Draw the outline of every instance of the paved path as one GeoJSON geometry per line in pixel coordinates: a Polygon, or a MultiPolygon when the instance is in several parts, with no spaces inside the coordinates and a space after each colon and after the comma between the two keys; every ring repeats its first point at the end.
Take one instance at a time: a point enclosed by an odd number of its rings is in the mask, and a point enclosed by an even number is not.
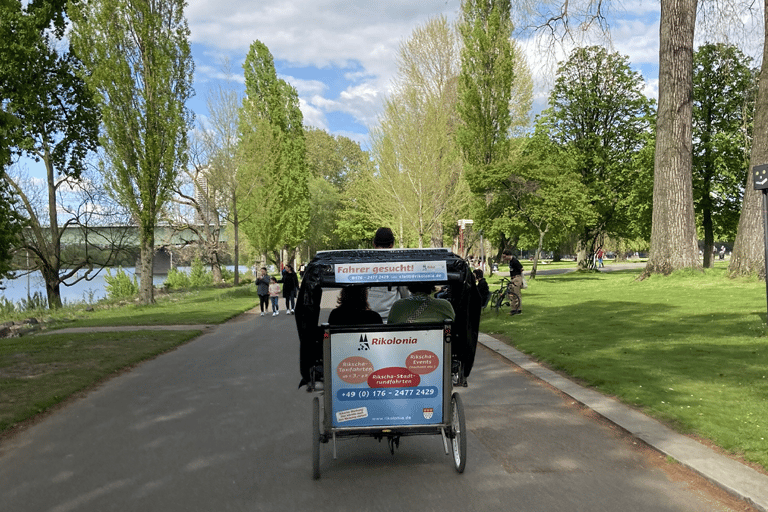
{"type": "Polygon", "coordinates": [[[340,442],[337,460],[332,460],[330,444],[322,446],[321,481],[311,480],[311,396],[298,388],[298,343],[292,316],[262,317],[250,313],[208,331],[195,340],[110,381],[92,393],[0,446],[0,510],[17,512],[118,511],[363,511],[415,510],[464,511],[679,511],[702,512],[745,509],[716,501],[686,480],[672,480],[621,432],[582,413],[531,374],[539,365],[518,359],[519,367],[499,356],[519,358],[487,336],[482,341],[492,349],[480,348],[468,388],[460,389],[465,404],[468,430],[468,466],[463,476],[456,473],[437,436],[405,438],[393,457],[385,446],[368,437],[340,442]]]}

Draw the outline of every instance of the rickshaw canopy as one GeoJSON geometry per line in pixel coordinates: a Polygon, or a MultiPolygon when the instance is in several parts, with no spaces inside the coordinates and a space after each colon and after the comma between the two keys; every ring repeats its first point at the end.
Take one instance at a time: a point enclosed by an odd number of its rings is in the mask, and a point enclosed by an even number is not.
{"type": "Polygon", "coordinates": [[[431,282],[437,285],[448,285],[450,292],[448,299],[452,304],[456,317],[452,326],[452,355],[454,360],[460,361],[464,377],[468,376],[473,365],[478,337],[481,304],[474,277],[467,261],[447,249],[371,249],[367,250],[343,250],[319,252],[305,268],[295,311],[295,315],[300,342],[300,360],[301,386],[309,381],[311,368],[322,363],[322,330],[319,321],[323,289],[351,286],[405,286],[414,282],[431,282]]]}

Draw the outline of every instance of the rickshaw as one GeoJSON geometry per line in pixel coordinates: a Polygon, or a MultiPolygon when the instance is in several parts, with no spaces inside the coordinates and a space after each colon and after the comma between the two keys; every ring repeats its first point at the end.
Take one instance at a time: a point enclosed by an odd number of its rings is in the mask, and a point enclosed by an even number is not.
{"type": "Polygon", "coordinates": [[[386,441],[393,456],[402,436],[441,435],[446,455],[452,453],[455,469],[462,474],[466,464],[466,436],[464,412],[461,397],[453,388],[466,387],[474,361],[478,335],[481,305],[474,278],[467,261],[446,249],[374,249],[370,250],[344,250],[319,252],[305,268],[295,310],[295,315],[300,341],[300,387],[320,395],[313,398],[312,423],[312,472],[314,480],[320,478],[320,443],[333,442],[333,459],[337,454],[337,439],[366,436],[386,441]],[[397,287],[415,282],[428,282],[445,287],[456,316],[441,323],[424,323],[349,325],[332,325],[321,321],[321,302],[323,291],[351,286],[397,287]]]}

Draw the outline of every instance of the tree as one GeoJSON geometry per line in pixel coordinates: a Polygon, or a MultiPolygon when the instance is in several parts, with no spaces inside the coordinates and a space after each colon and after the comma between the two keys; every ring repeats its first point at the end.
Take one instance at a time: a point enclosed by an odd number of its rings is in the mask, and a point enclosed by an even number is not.
{"type": "Polygon", "coordinates": [[[403,228],[404,234],[414,244],[423,247],[425,243],[432,247],[442,247],[444,243],[444,224],[453,225],[468,200],[466,184],[463,180],[463,166],[455,140],[458,121],[456,114],[456,84],[459,71],[459,41],[456,33],[444,17],[435,17],[417,29],[400,47],[398,73],[393,93],[385,102],[384,111],[377,126],[371,130],[372,154],[378,169],[378,175],[370,182],[376,186],[366,198],[368,212],[381,208],[383,201],[393,216],[387,224],[403,228]]]}
{"type": "Polygon", "coordinates": [[[461,53],[461,69],[459,79],[457,109],[462,122],[457,131],[457,143],[470,170],[468,177],[471,183],[473,176],[484,171],[485,167],[504,160],[507,155],[507,148],[511,123],[510,105],[514,80],[515,54],[511,40],[512,26],[510,18],[511,2],[507,0],[463,0],[460,27],[463,45],[461,53]]]}
{"type": "Polygon", "coordinates": [[[357,248],[366,237],[358,238],[359,235],[340,229],[340,222],[348,222],[352,219],[345,212],[346,199],[353,199],[350,190],[351,185],[361,173],[372,173],[373,167],[369,154],[360,148],[359,144],[344,136],[333,136],[321,129],[310,128],[306,130],[307,161],[311,177],[309,182],[311,211],[307,239],[308,250],[312,252],[325,249],[357,248]]]}
{"type": "Polygon", "coordinates": [[[196,238],[187,242],[190,245],[194,244],[199,251],[201,263],[210,264],[213,283],[223,282],[220,258],[221,246],[220,239],[223,228],[223,210],[226,206],[222,192],[218,189],[212,171],[212,167],[207,160],[207,155],[203,149],[205,137],[200,129],[191,134],[189,150],[190,163],[188,167],[181,169],[173,188],[174,194],[170,211],[162,215],[162,220],[180,230],[188,230],[195,234],[196,238]]]}
{"type": "MultiPolygon", "coordinates": [[[[764,279],[766,275],[766,265],[764,249],[765,231],[763,224],[763,201],[762,192],[754,189],[754,173],[748,173],[736,238],[728,270],[731,276],[757,274],[764,279]]],[[[768,132],[765,128],[768,124],[768,32],[764,32],[763,55],[759,74],[754,116],[754,135],[751,148],[749,168],[768,163],[768,132]]],[[[768,28],[768,0],[764,0],[763,9],[763,25],[768,28]]]]}
{"type": "MultiPolygon", "coordinates": [[[[692,54],[698,0],[661,0],[659,60],[659,99],[654,174],[653,214],[650,256],[643,277],[655,272],[668,273],[679,268],[700,268],[693,203],[691,168],[692,54]]],[[[606,11],[612,3],[598,0],[585,0],[577,1],[547,0],[541,1],[525,0],[517,11],[521,16],[521,25],[526,29],[547,33],[551,42],[573,41],[579,34],[589,38],[595,30],[605,37],[608,33],[606,11]]]]}
{"type": "Polygon", "coordinates": [[[590,203],[595,215],[592,222],[580,226],[580,243],[588,252],[580,258],[579,265],[583,267],[590,265],[598,244],[606,235],[630,238],[637,236],[636,226],[631,211],[632,190],[643,183],[633,162],[633,157],[643,146],[651,127],[652,102],[643,95],[644,80],[641,75],[631,69],[627,57],[598,46],[574,49],[567,61],[559,66],[556,82],[550,94],[550,108],[544,114],[539,128],[546,129],[554,142],[570,150],[578,161],[576,168],[581,176],[581,182],[588,189],[590,203]]]}
{"type": "MultiPolygon", "coordinates": [[[[228,221],[233,227],[234,268],[234,284],[239,285],[240,242],[239,237],[240,216],[237,198],[240,189],[251,190],[247,183],[241,184],[237,178],[238,160],[238,142],[239,110],[242,100],[233,86],[217,84],[214,88],[208,90],[206,97],[208,116],[199,125],[192,135],[190,147],[191,165],[180,173],[181,178],[174,188],[177,205],[186,208],[188,212],[178,214],[173,223],[197,233],[197,243],[200,247],[206,262],[210,264],[214,282],[222,282],[220,257],[221,247],[221,235],[228,221]]],[[[228,63],[224,62],[223,71],[230,77],[228,63]]]]}
{"type": "Polygon", "coordinates": [[[155,226],[163,207],[169,200],[179,169],[186,167],[187,132],[193,119],[185,103],[192,96],[193,65],[189,43],[189,29],[183,12],[184,0],[159,0],[155,2],[133,2],[126,0],[95,0],[79,6],[70,14],[73,24],[72,43],[87,69],[86,78],[92,89],[98,93],[102,114],[103,130],[102,143],[108,159],[103,168],[108,186],[118,201],[128,209],[139,227],[141,258],[141,298],[145,304],[154,303],[153,268],[155,226]]]}
{"type": "Polygon", "coordinates": [[[703,232],[704,246],[704,267],[714,267],[712,251],[716,234],[721,239],[734,239],[736,230],[744,185],[746,179],[756,83],[755,74],[751,68],[749,59],[736,46],[721,44],[704,44],[694,54],[693,95],[693,180],[695,209],[703,232]]]}
{"type": "MultiPolygon", "coordinates": [[[[79,75],[81,64],[64,43],[64,3],[39,1],[23,7],[21,2],[6,2],[0,10],[2,21],[0,52],[0,96],[3,108],[3,137],[17,155],[26,155],[45,164],[47,191],[47,208],[44,213],[32,208],[20,184],[3,169],[3,178],[15,197],[19,199],[18,206],[23,215],[6,216],[4,225],[12,230],[22,216],[30,221],[30,228],[17,247],[33,255],[33,267],[40,270],[45,281],[49,308],[61,307],[60,285],[76,275],[89,261],[67,262],[66,271],[62,260],[60,238],[63,231],[59,226],[57,192],[70,179],[77,181],[83,171],[87,154],[97,146],[98,112],[92,95],[79,75]]],[[[67,224],[76,225],[81,220],[77,217],[67,219],[67,224]]],[[[7,154],[3,166],[8,163],[7,154]]]]}
{"type": "Polygon", "coordinates": [[[659,102],[657,120],[653,202],[653,216],[649,259],[642,276],[654,273],[668,274],[680,268],[700,268],[692,189],[692,90],[693,44],[697,4],[697,0],[662,0],[660,22],[659,77],[659,102]]]}
{"type": "MultiPolygon", "coordinates": [[[[12,194],[9,190],[8,185],[2,180],[0,180],[0,289],[2,289],[2,280],[13,277],[11,262],[15,249],[19,244],[19,236],[22,226],[20,217],[16,213],[14,206],[15,201],[12,194]]],[[[5,171],[0,169],[0,172],[5,173],[5,171]]]]}
{"type": "Polygon", "coordinates": [[[240,114],[240,148],[238,181],[254,186],[254,194],[244,194],[239,200],[245,218],[244,229],[252,245],[264,254],[283,249],[293,250],[304,240],[309,222],[309,174],[306,162],[306,147],[302,115],[296,90],[284,80],[277,78],[273,57],[266,46],[259,41],[253,41],[244,64],[246,94],[240,114]]]}
{"type": "Polygon", "coordinates": [[[508,161],[500,165],[499,173],[494,173],[501,178],[490,191],[494,199],[488,207],[494,217],[508,219],[512,226],[512,232],[520,233],[520,241],[530,247],[536,247],[530,278],[535,279],[538,261],[544,248],[556,248],[568,234],[573,232],[581,226],[594,223],[596,215],[595,206],[591,203],[589,187],[583,183],[580,168],[580,156],[571,148],[561,146],[550,140],[546,130],[538,130],[535,134],[521,142],[519,150],[512,152],[508,161]]]}

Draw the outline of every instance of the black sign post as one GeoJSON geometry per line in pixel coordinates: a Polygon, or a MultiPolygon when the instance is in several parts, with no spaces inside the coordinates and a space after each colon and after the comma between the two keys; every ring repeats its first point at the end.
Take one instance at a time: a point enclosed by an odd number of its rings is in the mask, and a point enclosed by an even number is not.
{"type": "Polygon", "coordinates": [[[765,255],[766,287],[766,296],[768,302],[768,164],[761,165],[753,166],[753,189],[762,191],[763,201],[763,215],[764,233],[765,255]]]}

